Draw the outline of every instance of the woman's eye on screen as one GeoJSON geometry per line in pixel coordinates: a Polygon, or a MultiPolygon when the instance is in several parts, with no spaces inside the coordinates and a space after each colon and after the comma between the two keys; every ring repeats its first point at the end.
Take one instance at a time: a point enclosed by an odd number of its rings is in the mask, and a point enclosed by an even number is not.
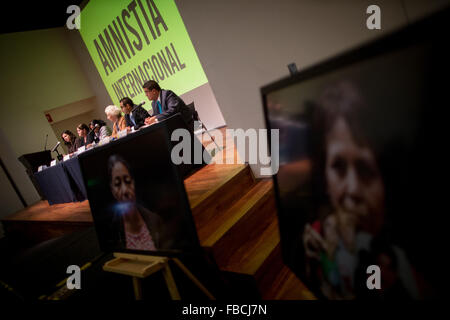
{"type": "Polygon", "coordinates": [[[338,157],[333,160],[331,167],[337,172],[339,176],[343,177],[345,175],[347,167],[345,160],[340,157],[338,157]]]}

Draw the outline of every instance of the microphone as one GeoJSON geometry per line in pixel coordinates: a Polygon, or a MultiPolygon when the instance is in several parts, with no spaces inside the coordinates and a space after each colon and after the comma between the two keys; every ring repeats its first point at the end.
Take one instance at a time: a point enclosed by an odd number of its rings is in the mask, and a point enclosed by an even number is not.
{"type": "Polygon", "coordinates": [[[52,152],[56,151],[57,147],[60,145],[60,141],[58,141],[54,148],[51,150],[52,152]]]}
{"type": "Polygon", "coordinates": [[[45,144],[44,147],[44,151],[46,151],[47,142],[48,138],[48,134],[46,134],[45,144]]]}
{"type": "Polygon", "coordinates": [[[145,104],[147,102],[143,101],[139,104],[137,105],[140,106],[141,106],[145,104]]]}

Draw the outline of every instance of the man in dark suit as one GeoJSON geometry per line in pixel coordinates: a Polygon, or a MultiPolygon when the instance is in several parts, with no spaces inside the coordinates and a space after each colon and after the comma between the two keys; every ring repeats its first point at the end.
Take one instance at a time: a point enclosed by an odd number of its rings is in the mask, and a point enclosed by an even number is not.
{"type": "Polygon", "coordinates": [[[132,127],[136,130],[145,124],[145,119],[150,117],[147,111],[142,107],[138,105],[135,105],[131,99],[127,97],[120,99],[120,105],[121,109],[125,114],[125,118],[127,127],[132,127]]]}
{"type": "Polygon", "coordinates": [[[193,132],[194,125],[192,112],[186,105],[183,100],[170,90],[163,90],[156,81],[151,80],[146,82],[143,86],[144,91],[148,99],[152,101],[152,108],[153,110],[152,117],[147,118],[145,121],[146,124],[150,124],[161,121],[178,113],[180,113],[189,130],[193,132]]]}

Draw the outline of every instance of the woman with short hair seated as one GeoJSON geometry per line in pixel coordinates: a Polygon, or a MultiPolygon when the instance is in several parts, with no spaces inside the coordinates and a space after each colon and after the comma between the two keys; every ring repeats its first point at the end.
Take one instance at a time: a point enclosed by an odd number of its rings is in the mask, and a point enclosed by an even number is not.
{"type": "Polygon", "coordinates": [[[92,120],[91,122],[91,126],[94,133],[94,141],[97,143],[107,137],[111,135],[111,130],[106,124],[103,120],[92,120]]]}
{"type": "Polygon", "coordinates": [[[118,131],[119,132],[123,130],[127,128],[126,123],[125,117],[122,114],[120,109],[117,106],[113,105],[109,105],[109,106],[105,108],[105,113],[109,121],[110,120],[113,124],[113,128],[111,136],[114,138],[117,138],[118,131]]]}
{"type": "Polygon", "coordinates": [[[61,136],[68,150],[68,153],[71,154],[77,151],[77,146],[76,141],[77,139],[75,135],[70,130],[66,130],[62,132],[61,136]]]}

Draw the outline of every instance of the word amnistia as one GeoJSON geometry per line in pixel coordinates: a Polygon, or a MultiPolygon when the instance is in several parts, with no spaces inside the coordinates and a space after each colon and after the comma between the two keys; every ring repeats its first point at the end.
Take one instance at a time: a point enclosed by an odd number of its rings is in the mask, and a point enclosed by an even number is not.
{"type": "Polygon", "coordinates": [[[167,32],[168,28],[160,12],[156,6],[153,0],[144,0],[146,7],[143,4],[141,0],[133,0],[128,4],[127,8],[122,10],[120,16],[119,15],[93,41],[106,75],[115,71],[121,65],[137,53],[134,51],[141,51],[144,46],[144,42],[148,47],[151,39],[155,40],[161,36],[161,31],[167,32]],[[139,25],[138,31],[131,25],[139,25]]]}

